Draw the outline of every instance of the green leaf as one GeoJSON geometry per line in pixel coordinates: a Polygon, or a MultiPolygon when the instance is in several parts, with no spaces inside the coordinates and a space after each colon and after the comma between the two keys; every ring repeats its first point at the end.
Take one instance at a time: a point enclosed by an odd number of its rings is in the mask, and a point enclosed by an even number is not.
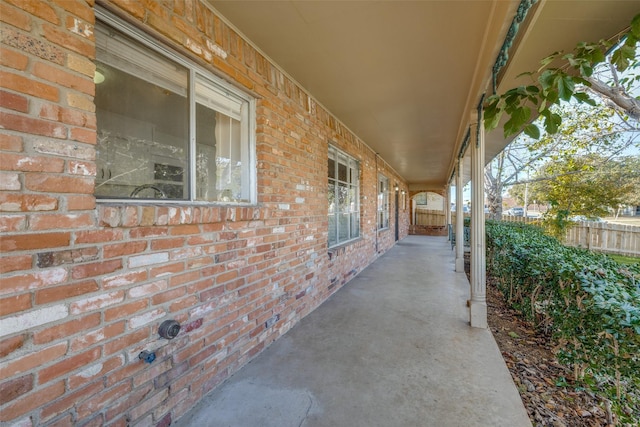
{"type": "Polygon", "coordinates": [[[562,52],[558,51],[544,58],[540,61],[541,66],[540,67],[537,71],[539,72],[547,66],[557,58],[562,52]]]}
{"type": "Polygon", "coordinates": [[[553,86],[553,83],[555,78],[557,74],[557,70],[546,70],[539,76],[538,80],[543,90],[549,89],[549,88],[553,86]]]}
{"type": "Polygon", "coordinates": [[[628,33],[625,41],[625,45],[632,47],[640,40],[640,38],[630,33],[628,33]]]}
{"type": "Polygon", "coordinates": [[[534,139],[539,139],[540,137],[540,131],[538,127],[534,124],[530,124],[526,126],[525,125],[524,130],[523,130],[525,134],[534,139]]]}
{"type": "Polygon", "coordinates": [[[511,117],[504,125],[504,137],[506,138],[518,132],[519,128],[519,127],[513,119],[513,117],[511,117]]]}
{"type": "Polygon", "coordinates": [[[486,105],[488,106],[493,104],[497,104],[501,98],[499,95],[495,94],[490,96],[486,99],[486,105]]]}
{"type": "Polygon", "coordinates": [[[484,121],[485,129],[490,130],[495,129],[498,125],[502,114],[502,110],[496,107],[497,104],[493,104],[486,107],[484,111],[484,121]]]}
{"type": "Polygon", "coordinates": [[[524,87],[519,87],[509,91],[504,94],[504,109],[508,114],[512,114],[521,104],[523,100],[527,98],[526,91],[524,87]]]}
{"type": "Polygon", "coordinates": [[[558,92],[555,90],[551,90],[546,94],[545,98],[546,100],[549,104],[553,104],[557,103],[558,99],[559,99],[558,92]]]}
{"type": "Polygon", "coordinates": [[[526,87],[526,92],[529,94],[535,94],[537,95],[540,91],[540,89],[536,86],[531,85],[526,87]]]}
{"type": "Polygon", "coordinates": [[[592,67],[584,63],[580,65],[579,69],[581,74],[587,77],[590,77],[593,73],[593,69],[592,67]]]}
{"type": "Polygon", "coordinates": [[[571,77],[565,76],[557,80],[558,94],[561,100],[568,101],[570,100],[575,88],[575,85],[571,77]]]}
{"type": "Polygon", "coordinates": [[[571,81],[572,80],[574,84],[578,84],[583,85],[589,87],[591,86],[591,83],[583,78],[579,76],[575,76],[571,77],[571,81]]]}
{"type": "Polygon", "coordinates": [[[510,113],[510,119],[505,123],[504,128],[504,132],[505,138],[516,133],[527,123],[531,116],[531,109],[527,107],[515,107],[510,113]]]}
{"type": "Polygon", "coordinates": [[[635,15],[631,22],[630,32],[635,36],[635,37],[640,38],[640,14],[636,14],[638,15],[635,15]]]}
{"type": "Polygon", "coordinates": [[[491,130],[496,128],[504,111],[505,106],[505,102],[504,98],[497,95],[491,95],[487,100],[484,110],[484,115],[485,129],[491,130]]]}
{"type": "Polygon", "coordinates": [[[605,53],[600,49],[594,49],[591,54],[590,58],[589,58],[592,64],[593,65],[594,65],[598,64],[606,60],[605,53]]]}
{"type": "Polygon", "coordinates": [[[526,107],[520,107],[513,113],[518,117],[518,121],[522,123],[523,124],[528,121],[531,115],[531,111],[530,108],[526,107]]]}
{"type": "Polygon", "coordinates": [[[634,59],[635,55],[635,44],[631,46],[624,44],[617,49],[613,54],[611,60],[617,70],[621,72],[626,70],[634,59]]]}
{"type": "Polygon", "coordinates": [[[524,72],[520,74],[515,77],[517,78],[525,76],[532,76],[536,73],[530,72],[524,72]]]}
{"type": "Polygon", "coordinates": [[[573,97],[577,100],[582,103],[587,103],[587,104],[595,107],[596,103],[587,93],[583,92],[574,92],[573,97]]]}
{"type": "Polygon", "coordinates": [[[613,53],[611,61],[614,65],[617,70],[620,71],[625,71],[629,64],[625,57],[622,55],[620,50],[618,50],[613,53]]]}
{"type": "Polygon", "coordinates": [[[545,118],[544,124],[546,132],[550,134],[554,134],[557,133],[559,126],[562,121],[561,117],[556,113],[552,113],[548,110],[546,110],[542,113],[545,118]]]}
{"type": "Polygon", "coordinates": [[[516,88],[516,93],[521,96],[526,96],[528,91],[527,92],[527,87],[522,86],[518,86],[520,87],[516,88]]]}
{"type": "Polygon", "coordinates": [[[540,103],[539,107],[538,108],[538,113],[540,113],[547,108],[547,103],[546,99],[543,98],[540,103]]]}

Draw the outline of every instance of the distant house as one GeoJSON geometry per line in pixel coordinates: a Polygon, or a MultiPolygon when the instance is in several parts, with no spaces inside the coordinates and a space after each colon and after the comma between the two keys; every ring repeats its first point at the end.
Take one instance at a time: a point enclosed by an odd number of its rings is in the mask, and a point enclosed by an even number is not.
{"type": "Polygon", "coordinates": [[[622,208],[619,214],[625,216],[640,216],[640,205],[627,205],[622,208]]]}

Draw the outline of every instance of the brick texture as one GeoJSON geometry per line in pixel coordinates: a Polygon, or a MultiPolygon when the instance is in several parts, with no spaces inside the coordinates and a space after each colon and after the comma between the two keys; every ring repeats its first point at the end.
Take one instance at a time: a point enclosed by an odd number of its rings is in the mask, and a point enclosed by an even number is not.
{"type": "MultiPolygon", "coordinates": [[[[99,3],[135,22],[140,29],[238,87],[244,87],[259,95],[256,113],[257,205],[240,207],[216,205],[109,203],[95,199],[96,152],[95,73],[95,0],[0,0],[0,232],[0,273],[0,321],[12,328],[0,331],[0,422],[12,425],[60,426],[65,425],[171,425],[208,393],[344,285],[395,243],[394,197],[391,193],[391,228],[376,230],[377,177],[380,172],[407,192],[405,181],[332,115],[216,15],[205,0],[154,1],[140,0],[103,0],[99,3]],[[327,163],[328,143],[360,161],[361,238],[335,249],[327,250],[327,163]],[[183,324],[178,338],[168,342],[157,335],[158,324],[171,317],[183,324]],[[144,349],[156,351],[157,360],[149,366],[137,358],[144,349]]],[[[409,210],[400,209],[400,239],[408,234],[409,210]]]]}

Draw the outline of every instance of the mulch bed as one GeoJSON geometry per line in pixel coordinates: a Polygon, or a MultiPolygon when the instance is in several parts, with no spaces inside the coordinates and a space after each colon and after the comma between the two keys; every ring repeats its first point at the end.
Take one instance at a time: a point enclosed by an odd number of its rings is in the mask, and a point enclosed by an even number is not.
{"type": "Polygon", "coordinates": [[[488,277],[487,285],[488,323],[523,401],[533,425],[537,427],[568,427],[581,426],[594,427],[613,426],[613,417],[606,403],[590,392],[575,386],[572,380],[572,371],[558,362],[554,354],[552,344],[548,337],[539,332],[531,323],[524,320],[513,310],[508,307],[501,293],[488,277]]]}

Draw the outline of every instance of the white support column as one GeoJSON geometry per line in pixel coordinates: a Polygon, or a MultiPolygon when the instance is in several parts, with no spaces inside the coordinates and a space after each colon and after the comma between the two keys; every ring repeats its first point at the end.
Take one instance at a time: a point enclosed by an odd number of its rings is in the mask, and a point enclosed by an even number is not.
{"type": "Polygon", "coordinates": [[[472,137],[471,144],[471,180],[472,184],[471,195],[472,204],[471,209],[471,261],[470,270],[471,288],[471,298],[469,303],[470,313],[470,323],[472,327],[487,328],[486,279],[486,253],[485,230],[484,199],[484,127],[481,122],[472,127],[471,132],[472,137]]]}
{"type": "Polygon", "coordinates": [[[451,188],[449,184],[445,187],[445,198],[444,202],[445,218],[445,224],[447,228],[451,223],[451,201],[450,192],[451,188]]]}
{"type": "Polygon", "coordinates": [[[455,227],[456,243],[455,247],[456,253],[455,271],[463,273],[465,272],[464,265],[464,233],[463,198],[463,159],[459,157],[458,161],[456,181],[456,222],[455,227]]]}

